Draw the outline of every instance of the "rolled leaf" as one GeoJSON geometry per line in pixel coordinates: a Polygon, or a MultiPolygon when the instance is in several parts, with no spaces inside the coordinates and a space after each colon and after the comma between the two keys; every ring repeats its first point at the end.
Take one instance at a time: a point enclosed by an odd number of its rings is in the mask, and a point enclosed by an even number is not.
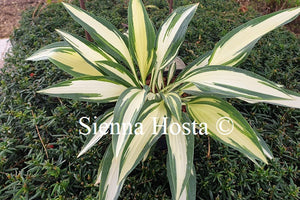
{"type": "Polygon", "coordinates": [[[99,141],[103,136],[107,134],[110,127],[108,124],[112,123],[113,117],[113,110],[111,109],[104,114],[97,118],[94,123],[96,124],[96,128],[94,125],[93,127],[90,134],[89,135],[82,148],[82,149],[77,157],[79,157],[85,153],[99,141]],[[103,125],[104,124],[106,125],[103,125]]]}
{"type": "Polygon", "coordinates": [[[161,135],[164,130],[163,125],[167,126],[167,120],[163,118],[168,115],[165,107],[163,102],[153,102],[153,101],[146,105],[138,121],[142,124],[143,130],[142,134],[134,134],[130,136],[126,143],[126,147],[121,152],[121,156],[115,157],[112,149],[112,145],[110,145],[105,154],[101,162],[97,179],[96,184],[100,184],[100,200],[117,199],[118,196],[126,178],[129,174],[137,165],[142,159],[151,147],[157,140],[161,135]],[[156,127],[154,127],[153,120],[154,116],[156,119],[156,127]]]}
{"type": "Polygon", "coordinates": [[[165,85],[169,85],[174,78],[175,78],[174,76],[176,75],[176,71],[178,70],[182,70],[186,68],[186,66],[182,59],[177,56],[168,67],[164,68],[164,72],[167,71],[168,71],[167,80],[167,84],[165,85]]]}
{"type": "Polygon", "coordinates": [[[193,16],[197,8],[198,4],[193,4],[191,5],[183,6],[176,9],[172,13],[163,24],[158,32],[156,43],[156,53],[157,57],[155,67],[158,69],[162,69],[169,65],[177,55],[179,49],[181,45],[184,40],[185,32],[186,34],[187,27],[193,16]]]}
{"type": "Polygon", "coordinates": [[[169,93],[165,94],[162,94],[162,96],[167,107],[170,111],[173,116],[179,121],[181,121],[182,115],[182,109],[181,111],[182,104],[180,96],[177,95],[179,94],[173,93],[169,93]]]}
{"type": "Polygon", "coordinates": [[[208,52],[199,57],[183,69],[179,75],[178,76],[176,80],[179,80],[184,78],[187,77],[190,73],[199,68],[207,66],[208,64],[209,59],[211,55],[211,52],[208,52]]]}

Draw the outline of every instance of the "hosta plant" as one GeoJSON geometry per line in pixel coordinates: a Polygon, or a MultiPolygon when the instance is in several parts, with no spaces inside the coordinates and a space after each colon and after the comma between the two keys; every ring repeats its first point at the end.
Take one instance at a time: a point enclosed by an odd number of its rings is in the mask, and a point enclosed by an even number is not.
{"type": "Polygon", "coordinates": [[[103,18],[97,17],[75,6],[65,3],[63,4],[73,19],[81,25],[93,37],[93,42],[61,30],[56,30],[65,41],[51,44],[38,51],[27,59],[35,61],[47,59],[74,77],[74,78],[44,89],[38,92],[52,96],[101,103],[113,102],[115,106],[96,119],[96,127],[87,140],[78,156],[82,156],[86,152],[104,136],[111,138],[111,143],[101,161],[96,182],[100,188],[99,199],[117,199],[126,178],[141,160],[145,159],[150,149],[159,138],[164,134],[168,147],[167,166],[168,178],[173,199],[196,199],[196,177],[193,164],[194,140],[194,134],[208,134],[214,139],[223,143],[239,151],[257,164],[262,163],[268,163],[268,158],[272,160],[272,154],[264,141],[250,126],[238,111],[226,101],[226,98],[237,98],[250,103],[262,102],[292,107],[300,108],[300,95],[287,90],[282,86],[252,72],[236,68],[247,56],[257,41],[268,32],[293,20],[300,14],[300,8],[294,8],[274,13],[254,19],[234,29],[227,34],[217,43],[212,51],[206,53],[188,65],[178,74],[179,59],[177,55],[184,38],[187,27],[195,12],[198,4],[189,5],[177,8],[167,18],[158,30],[155,29],[141,0],[130,0],[128,7],[128,33],[124,34],[103,18]]]}

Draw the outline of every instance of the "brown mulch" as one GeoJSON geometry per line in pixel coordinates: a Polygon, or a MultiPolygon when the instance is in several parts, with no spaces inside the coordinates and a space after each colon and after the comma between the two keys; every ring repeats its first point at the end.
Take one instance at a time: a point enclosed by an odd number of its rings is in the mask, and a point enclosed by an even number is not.
{"type": "MultiPolygon", "coordinates": [[[[264,15],[281,10],[291,7],[287,4],[287,1],[284,1],[280,3],[276,3],[276,1],[268,3],[266,1],[248,0],[236,0],[240,5],[240,10],[246,12],[250,6],[259,12],[264,15]]],[[[299,36],[300,34],[300,17],[299,17],[285,26],[292,32],[299,36]]]]}
{"type": "Polygon", "coordinates": [[[12,32],[14,28],[18,27],[18,23],[21,17],[21,15],[22,11],[32,6],[37,6],[41,1],[43,2],[46,0],[0,0],[0,38],[5,38],[9,37],[12,32]]]}

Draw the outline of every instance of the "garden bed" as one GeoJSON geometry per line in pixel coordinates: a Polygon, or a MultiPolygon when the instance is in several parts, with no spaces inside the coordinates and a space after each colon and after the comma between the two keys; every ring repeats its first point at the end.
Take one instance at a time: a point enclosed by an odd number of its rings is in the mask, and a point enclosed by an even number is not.
{"type": "MultiPolygon", "coordinates": [[[[38,17],[32,18],[33,9],[25,12],[20,23],[20,28],[15,31],[11,37],[12,45],[12,55],[8,57],[0,75],[1,84],[0,109],[0,199],[96,199],[98,189],[94,184],[99,163],[110,141],[108,136],[81,158],[76,157],[87,137],[79,134],[80,127],[78,121],[82,116],[97,117],[111,106],[50,97],[36,93],[41,89],[71,77],[47,61],[33,62],[24,61],[28,56],[45,45],[62,40],[54,30],[61,29],[84,36],[83,28],[73,22],[61,5],[51,4],[40,12],[38,17]]],[[[197,199],[297,199],[299,195],[299,169],[300,163],[299,132],[300,110],[263,104],[252,105],[238,100],[229,100],[239,110],[252,126],[265,140],[270,147],[275,157],[268,166],[258,167],[238,152],[210,139],[206,136],[196,137],[194,162],[197,174],[197,199]]],[[[185,41],[179,53],[184,62],[188,63],[205,52],[212,49],[215,43],[231,29],[260,15],[252,9],[242,13],[239,5],[233,1],[211,0],[213,1],[201,1],[198,10],[189,27],[185,41]]],[[[245,62],[240,67],[255,72],[296,92],[300,91],[299,56],[300,51],[298,38],[283,28],[274,31],[261,39],[245,62]]],[[[151,151],[148,159],[134,170],[124,184],[120,199],[171,199],[171,194],[167,181],[166,168],[166,151],[159,146],[151,151]]],[[[126,24],[127,5],[123,3],[114,4],[110,1],[92,0],[87,2],[87,9],[96,15],[103,16],[124,32],[125,28],[122,23],[126,24]]],[[[147,10],[157,28],[168,13],[168,7],[165,1],[150,0],[145,3],[158,7],[147,10]]],[[[175,1],[175,7],[189,3],[190,1],[175,1]]]]}

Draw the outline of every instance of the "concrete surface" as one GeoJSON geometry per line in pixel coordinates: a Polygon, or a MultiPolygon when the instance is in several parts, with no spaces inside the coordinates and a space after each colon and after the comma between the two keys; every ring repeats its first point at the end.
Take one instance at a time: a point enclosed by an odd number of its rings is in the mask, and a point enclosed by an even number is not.
{"type": "Polygon", "coordinates": [[[0,39],[0,67],[1,69],[4,65],[4,59],[7,52],[9,52],[10,46],[11,48],[11,42],[10,44],[9,38],[3,38],[5,39],[0,39]]]}

